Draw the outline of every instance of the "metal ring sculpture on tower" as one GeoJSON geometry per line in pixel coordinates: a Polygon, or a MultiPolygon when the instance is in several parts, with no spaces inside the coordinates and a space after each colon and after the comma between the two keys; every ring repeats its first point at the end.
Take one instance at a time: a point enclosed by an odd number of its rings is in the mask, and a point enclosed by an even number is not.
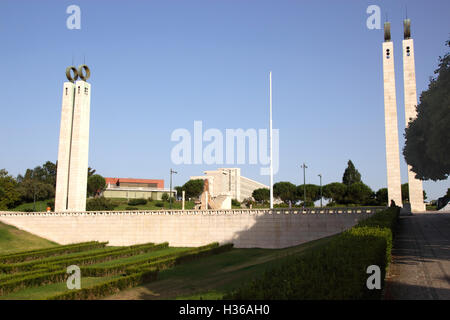
{"type": "Polygon", "coordinates": [[[90,77],[90,70],[88,66],[84,64],[78,67],[78,69],[73,66],[70,66],[66,68],[66,76],[69,81],[73,83],[74,82],[79,78],[86,82],[90,77]],[[72,74],[73,71],[73,76],[72,74]]]}
{"type": "Polygon", "coordinates": [[[391,40],[390,24],[389,22],[385,22],[384,27],[384,38],[385,42],[390,42],[391,40]]]}
{"type": "Polygon", "coordinates": [[[407,40],[405,39],[410,39],[411,35],[410,26],[411,28],[411,23],[410,19],[405,19],[404,22],[404,39],[407,40]]]}
{"type": "Polygon", "coordinates": [[[69,81],[72,82],[76,81],[78,78],[78,74],[77,70],[74,66],[70,66],[66,68],[66,76],[69,81]],[[73,75],[72,77],[71,71],[73,71],[73,75]]]}
{"type": "Polygon", "coordinates": [[[88,81],[87,80],[90,76],[90,70],[87,65],[83,64],[84,65],[79,66],[78,70],[78,74],[80,78],[84,81],[88,81]],[[85,73],[84,75],[83,73],[83,69],[85,73]]]}

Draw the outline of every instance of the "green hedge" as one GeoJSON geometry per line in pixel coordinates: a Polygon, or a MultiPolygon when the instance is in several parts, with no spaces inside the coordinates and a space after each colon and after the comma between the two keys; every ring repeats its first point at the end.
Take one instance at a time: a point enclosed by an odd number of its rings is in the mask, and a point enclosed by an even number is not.
{"type": "Polygon", "coordinates": [[[318,248],[311,249],[300,255],[294,255],[288,258],[279,267],[266,271],[262,277],[248,282],[226,295],[223,299],[259,299],[263,300],[278,299],[325,299],[329,300],[354,299],[381,299],[382,290],[369,290],[365,284],[369,276],[366,272],[368,265],[378,265],[382,271],[383,287],[386,268],[389,263],[393,232],[399,212],[399,208],[390,208],[384,211],[379,212],[350,229],[337,236],[333,240],[318,248]]]}
{"type": "Polygon", "coordinates": [[[16,253],[5,255],[0,255],[0,263],[6,264],[22,262],[35,259],[57,255],[61,255],[69,253],[84,251],[89,250],[96,248],[105,247],[108,242],[104,242],[90,241],[92,242],[87,242],[67,245],[44,249],[28,251],[16,253]]]}
{"type": "Polygon", "coordinates": [[[65,260],[59,261],[56,264],[61,266],[62,265],[68,266],[73,264],[82,265],[87,265],[97,263],[104,262],[117,259],[141,254],[159,250],[163,249],[168,247],[168,242],[167,242],[156,245],[152,243],[143,245],[136,247],[126,248],[122,250],[115,252],[103,253],[95,255],[79,258],[71,258],[65,260]]]}
{"type": "Polygon", "coordinates": [[[230,250],[233,248],[233,244],[231,243],[220,246],[213,246],[205,248],[206,247],[200,247],[201,249],[196,248],[191,251],[182,253],[176,256],[167,258],[152,262],[136,266],[129,267],[124,271],[128,274],[131,274],[135,272],[139,272],[151,268],[156,268],[160,271],[167,269],[172,267],[189,261],[196,260],[200,258],[225,252],[230,250]]]}
{"type": "Polygon", "coordinates": [[[122,277],[89,287],[71,291],[66,293],[61,294],[48,298],[48,300],[82,300],[97,299],[109,295],[113,294],[125,289],[137,286],[141,284],[150,282],[156,280],[158,271],[154,269],[155,270],[148,270],[144,272],[134,274],[127,276],[122,277]]]}
{"type": "Polygon", "coordinates": [[[140,272],[144,269],[148,269],[148,267],[153,267],[150,263],[156,263],[164,260],[168,260],[184,255],[202,250],[210,250],[219,247],[219,243],[212,243],[205,246],[193,248],[187,251],[181,252],[169,253],[158,257],[150,258],[142,258],[142,259],[129,262],[125,262],[111,266],[99,267],[94,266],[82,267],[82,274],[89,276],[105,276],[128,273],[129,274],[135,272],[140,272]],[[130,267],[133,272],[128,271],[130,267]],[[144,268],[140,268],[141,265],[144,268]]]}
{"type": "Polygon", "coordinates": [[[133,206],[139,205],[143,205],[147,204],[147,200],[143,198],[139,198],[135,199],[131,199],[128,201],[128,205],[133,206]]]}
{"type": "MultiPolygon", "coordinates": [[[[31,261],[13,264],[0,264],[0,272],[9,273],[29,271],[33,269],[45,269],[55,265],[68,264],[66,265],[75,264],[87,264],[100,261],[106,261],[111,258],[123,257],[135,254],[138,252],[145,252],[153,250],[155,246],[152,242],[147,244],[137,245],[128,247],[110,248],[95,253],[89,252],[81,252],[75,256],[67,257],[62,256],[52,257],[43,260],[35,261],[31,261]]],[[[164,246],[168,246],[165,243],[164,246]]]]}
{"type": "Polygon", "coordinates": [[[8,294],[30,287],[34,287],[42,285],[54,283],[64,281],[67,276],[66,270],[61,271],[55,271],[49,272],[45,271],[40,273],[25,276],[18,279],[14,279],[7,281],[1,283],[0,288],[0,296],[8,294]]]}

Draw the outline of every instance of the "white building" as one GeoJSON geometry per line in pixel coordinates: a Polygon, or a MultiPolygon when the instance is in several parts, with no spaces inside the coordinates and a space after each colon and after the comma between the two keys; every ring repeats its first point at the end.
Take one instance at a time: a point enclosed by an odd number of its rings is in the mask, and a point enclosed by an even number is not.
{"type": "Polygon", "coordinates": [[[261,188],[265,188],[269,189],[269,186],[263,184],[248,178],[241,176],[240,168],[219,168],[218,170],[210,171],[205,171],[203,176],[191,176],[189,180],[202,179],[207,179],[209,182],[209,192],[212,197],[216,197],[222,195],[231,194],[231,198],[240,201],[240,202],[247,198],[252,196],[253,190],[261,188]]]}

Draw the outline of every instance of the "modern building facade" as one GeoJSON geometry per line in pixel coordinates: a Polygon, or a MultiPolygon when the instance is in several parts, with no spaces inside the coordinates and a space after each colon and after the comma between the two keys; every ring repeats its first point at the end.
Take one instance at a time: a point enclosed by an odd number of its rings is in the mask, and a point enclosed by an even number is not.
{"type": "MultiPolygon", "coordinates": [[[[106,182],[106,188],[103,192],[103,196],[107,198],[124,198],[128,199],[141,198],[156,200],[161,200],[163,194],[165,193],[170,194],[170,189],[164,189],[164,180],[160,179],[146,179],[124,178],[111,178],[107,177],[109,178],[105,178],[106,182]]],[[[172,196],[176,196],[176,191],[172,190],[172,196]]]]}
{"type": "Polygon", "coordinates": [[[85,211],[86,207],[87,174],[88,170],[89,134],[90,110],[91,85],[85,81],[90,77],[89,68],[85,65],[81,65],[78,70],[74,67],[67,68],[66,74],[69,81],[64,83],[63,88],[63,94],[58,155],[57,178],[55,197],[55,211],[85,211]],[[79,75],[82,80],[76,81],[79,75]],[[75,74],[72,78],[71,71],[75,74]]]}
{"type": "Polygon", "coordinates": [[[248,178],[241,176],[240,168],[219,168],[218,170],[210,171],[205,171],[203,176],[191,176],[189,180],[200,179],[207,179],[209,183],[209,192],[212,197],[217,197],[223,195],[231,195],[231,198],[241,201],[252,196],[253,190],[261,188],[265,188],[269,189],[269,187],[263,184],[248,178]]]}

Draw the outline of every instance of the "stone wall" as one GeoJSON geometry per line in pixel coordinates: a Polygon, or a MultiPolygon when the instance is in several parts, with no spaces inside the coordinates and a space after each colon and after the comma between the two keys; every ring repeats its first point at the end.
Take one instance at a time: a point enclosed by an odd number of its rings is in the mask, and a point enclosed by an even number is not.
{"type": "Polygon", "coordinates": [[[216,210],[201,211],[189,210],[122,212],[117,211],[105,212],[22,213],[18,212],[0,212],[0,221],[15,226],[20,229],[61,244],[67,244],[94,240],[101,241],[108,241],[110,245],[120,246],[151,242],[159,243],[167,241],[172,246],[199,246],[214,242],[224,243],[233,242],[235,247],[242,248],[260,247],[265,248],[283,248],[296,245],[338,233],[355,225],[358,221],[367,217],[381,208],[353,208],[349,209],[308,209],[216,210]]]}

